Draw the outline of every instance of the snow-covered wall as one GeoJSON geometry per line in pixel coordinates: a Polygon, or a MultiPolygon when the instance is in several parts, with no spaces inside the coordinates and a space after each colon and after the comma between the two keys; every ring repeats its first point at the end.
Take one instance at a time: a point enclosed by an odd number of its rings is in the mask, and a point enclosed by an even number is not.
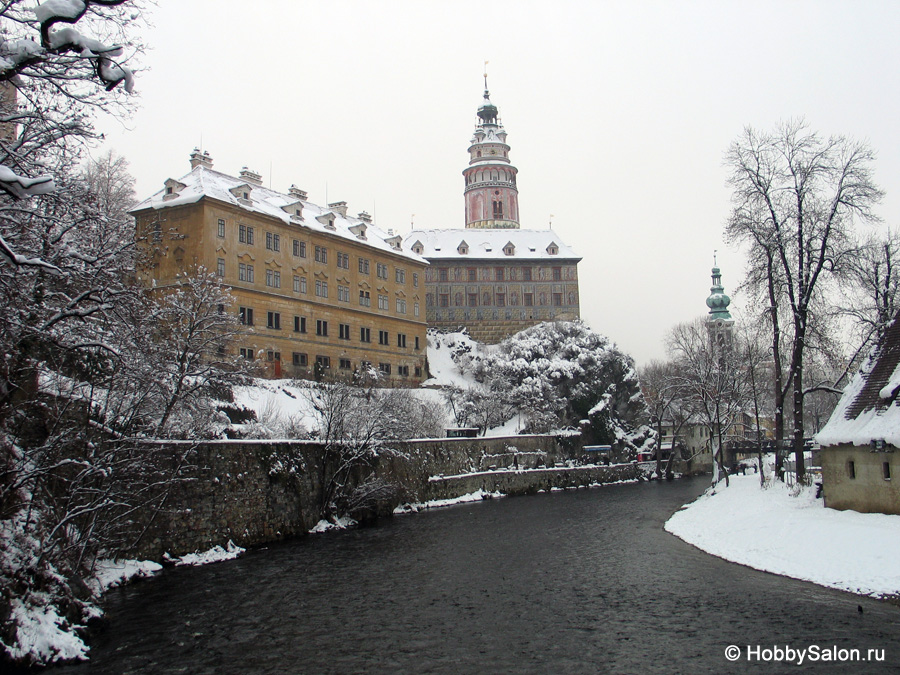
{"type": "MultiPolygon", "coordinates": [[[[321,443],[309,441],[212,441],[194,444],[169,441],[174,456],[182,456],[189,449],[185,479],[174,485],[163,512],[138,514],[135,520],[135,533],[142,533],[130,554],[139,557],[160,559],[164,553],[178,556],[233,541],[240,546],[255,545],[306,533],[318,522],[320,490],[317,481],[321,443]]],[[[509,436],[393,442],[383,448],[373,473],[400,487],[397,500],[413,503],[457,497],[472,491],[472,485],[511,494],[635,478],[636,465],[587,469],[571,466],[582,452],[578,437],[532,436],[509,436]]],[[[385,504],[385,512],[390,512],[398,504],[385,504]]]]}

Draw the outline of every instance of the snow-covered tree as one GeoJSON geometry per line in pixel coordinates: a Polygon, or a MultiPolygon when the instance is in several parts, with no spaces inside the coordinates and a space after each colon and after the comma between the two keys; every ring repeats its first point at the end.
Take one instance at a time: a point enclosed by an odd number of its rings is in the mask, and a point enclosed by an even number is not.
{"type": "Polygon", "coordinates": [[[645,415],[645,409],[632,359],[621,351],[606,338],[590,330],[582,321],[544,323],[527,329],[501,342],[495,350],[479,359],[474,366],[475,377],[486,385],[494,397],[525,413],[528,431],[543,432],[553,428],[576,427],[582,420],[589,419],[598,441],[634,449],[635,441],[645,433],[639,431],[645,415]]]}

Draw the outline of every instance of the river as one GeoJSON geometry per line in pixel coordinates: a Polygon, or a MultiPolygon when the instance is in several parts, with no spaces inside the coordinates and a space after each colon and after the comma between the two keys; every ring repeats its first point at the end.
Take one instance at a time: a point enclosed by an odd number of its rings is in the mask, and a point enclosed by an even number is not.
{"type": "MultiPolygon", "coordinates": [[[[158,578],[111,591],[106,600],[109,627],[93,639],[89,664],[48,669],[50,675],[105,673],[265,674],[270,673],[555,673],[900,672],[900,610],[895,606],[756,571],[709,556],[663,531],[662,524],[680,505],[692,500],[709,483],[705,477],[664,483],[627,484],[497,500],[396,517],[369,528],[302,538],[249,552],[238,559],[204,567],[167,569],[158,578]],[[791,664],[752,660],[726,661],[724,649],[730,644],[740,646],[857,649],[884,649],[884,662],[791,664]]],[[[746,533],[749,539],[766,536],[763,522],[759,531],[746,533]]]]}

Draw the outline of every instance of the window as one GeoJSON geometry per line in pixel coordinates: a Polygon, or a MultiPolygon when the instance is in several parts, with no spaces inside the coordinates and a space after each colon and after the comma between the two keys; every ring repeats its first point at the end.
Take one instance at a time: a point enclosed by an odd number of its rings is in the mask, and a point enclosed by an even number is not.
{"type": "Polygon", "coordinates": [[[422,369],[420,366],[416,366],[414,370],[415,374],[415,377],[421,377],[422,375],[422,369]]]}
{"type": "Polygon", "coordinates": [[[358,269],[359,273],[368,275],[370,272],[370,263],[369,259],[359,258],[358,261],[358,269]]]}
{"type": "Polygon", "coordinates": [[[883,476],[884,480],[891,480],[891,470],[890,463],[886,461],[887,462],[883,462],[883,476]]]}
{"type": "Polygon", "coordinates": [[[300,277],[296,275],[293,278],[293,291],[296,293],[300,293],[300,277]]]}
{"type": "Polygon", "coordinates": [[[251,348],[240,348],[239,351],[241,357],[248,360],[253,360],[254,356],[254,350],[251,348]]]}
{"type": "Polygon", "coordinates": [[[532,281],[532,268],[528,267],[526,267],[522,269],[523,275],[523,280],[526,281],[532,281]]]}
{"type": "Polygon", "coordinates": [[[552,281],[562,281],[562,276],[561,267],[552,267],[552,281]]]}
{"type": "Polygon", "coordinates": [[[280,235],[268,232],[266,232],[266,246],[267,250],[271,250],[276,252],[280,251],[280,235]]]}
{"type": "Polygon", "coordinates": [[[306,333],[306,317],[296,316],[294,318],[294,331],[300,333],[306,333]]]}
{"type": "Polygon", "coordinates": [[[301,241],[297,240],[293,240],[293,256],[305,258],[306,256],[306,242],[301,241]]]}
{"type": "Polygon", "coordinates": [[[415,302],[414,305],[414,316],[418,317],[420,312],[419,306],[420,308],[419,302],[415,302]]]}
{"type": "Polygon", "coordinates": [[[349,303],[350,299],[350,287],[346,286],[338,285],[338,301],[345,302],[349,303]]]}
{"type": "Polygon", "coordinates": [[[266,286],[276,288],[280,288],[280,271],[276,271],[267,269],[266,272],[266,286]]]}
{"type": "Polygon", "coordinates": [[[371,332],[370,328],[366,328],[360,327],[360,342],[371,343],[371,332]]]}
{"type": "Polygon", "coordinates": [[[280,352],[269,350],[271,351],[267,351],[267,361],[272,362],[281,362],[281,356],[280,352]]]}
{"type": "Polygon", "coordinates": [[[365,291],[359,290],[359,302],[360,306],[371,307],[370,291],[365,291]]]}
{"type": "Polygon", "coordinates": [[[244,325],[251,326],[253,325],[253,309],[246,307],[239,307],[239,313],[240,323],[244,325]]]}
{"type": "Polygon", "coordinates": [[[442,307],[449,307],[449,294],[439,294],[439,306],[442,307]]]}
{"type": "Polygon", "coordinates": [[[326,336],[327,338],[328,332],[328,322],[325,320],[316,320],[316,335],[321,336],[326,336]]]}
{"type": "Polygon", "coordinates": [[[389,310],[389,301],[388,296],[379,294],[378,297],[378,308],[385,311],[389,310]]]}
{"type": "Polygon", "coordinates": [[[413,285],[414,287],[418,287],[419,283],[419,277],[418,273],[413,273],[413,285]]]}
{"type": "Polygon", "coordinates": [[[854,460],[849,460],[847,465],[848,471],[848,475],[850,479],[856,479],[855,464],[854,460]]]}
{"type": "Polygon", "coordinates": [[[379,345],[389,345],[389,335],[388,331],[383,330],[379,330],[379,345]]]}
{"type": "Polygon", "coordinates": [[[280,330],[280,313],[276,312],[269,311],[267,314],[267,328],[273,329],[280,330]]]}
{"type": "Polygon", "coordinates": [[[400,348],[405,348],[406,346],[406,335],[404,334],[399,334],[398,332],[397,337],[397,346],[400,348]]]}
{"type": "Polygon", "coordinates": [[[337,268],[349,269],[350,266],[349,261],[349,255],[344,253],[338,252],[337,255],[337,268]]]}
{"type": "Polygon", "coordinates": [[[502,201],[496,200],[492,202],[493,210],[493,216],[496,220],[503,217],[503,205],[502,201]]]}
{"type": "Polygon", "coordinates": [[[553,293],[552,296],[552,302],[554,306],[562,306],[562,302],[563,294],[561,293],[553,293]]]}
{"type": "Polygon", "coordinates": [[[339,339],[350,340],[350,325],[346,324],[339,324],[339,339]]]}
{"type": "Polygon", "coordinates": [[[242,263],[239,263],[239,275],[238,277],[239,281],[246,281],[246,264],[242,263]]]}
{"type": "Polygon", "coordinates": [[[239,228],[239,243],[247,243],[247,226],[240,223],[239,228]]]}
{"type": "Polygon", "coordinates": [[[225,237],[225,220],[219,217],[217,225],[217,235],[220,239],[225,237]]]}
{"type": "Polygon", "coordinates": [[[345,358],[340,358],[339,363],[339,368],[343,370],[352,370],[352,364],[350,360],[345,358]]]}
{"type": "Polygon", "coordinates": [[[326,282],[320,280],[316,280],[315,285],[315,292],[316,296],[326,298],[328,297],[328,286],[326,282]]]}
{"type": "Polygon", "coordinates": [[[448,280],[448,269],[444,268],[443,268],[439,270],[439,281],[442,282],[447,282],[448,280]]]}
{"type": "Polygon", "coordinates": [[[395,268],[395,283],[405,284],[405,269],[395,268]]]}
{"type": "Polygon", "coordinates": [[[418,350],[420,349],[420,340],[419,336],[415,336],[415,349],[418,350]]]}
{"type": "Polygon", "coordinates": [[[505,293],[495,293],[495,302],[496,306],[501,307],[506,306],[506,297],[505,293]]]}
{"type": "Polygon", "coordinates": [[[306,277],[301,277],[300,280],[300,293],[305,294],[307,293],[307,281],[306,277]]]}
{"type": "Polygon", "coordinates": [[[246,269],[247,277],[246,281],[250,283],[254,283],[254,266],[248,264],[246,269]]]}
{"type": "Polygon", "coordinates": [[[316,362],[318,366],[324,369],[330,369],[330,357],[326,356],[316,355],[316,362]]]}
{"type": "Polygon", "coordinates": [[[467,306],[472,307],[476,307],[478,304],[478,298],[477,293],[468,293],[467,296],[467,306]]]}
{"type": "Polygon", "coordinates": [[[380,263],[376,263],[376,274],[378,278],[384,279],[388,279],[388,266],[384,264],[380,263]]]}
{"type": "Polygon", "coordinates": [[[308,365],[308,357],[306,353],[296,353],[296,352],[292,354],[292,362],[294,366],[299,366],[304,367],[308,365]]]}
{"type": "Polygon", "coordinates": [[[495,269],[495,277],[497,281],[503,281],[505,276],[503,267],[498,267],[496,268],[495,269]]]}
{"type": "Polygon", "coordinates": [[[391,371],[391,365],[388,363],[379,363],[378,367],[380,372],[385,375],[390,375],[391,371]]]}
{"type": "Polygon", "coordinates": [[[402,366],[398,366],[397,371],[398,375],[405,377],[409,377],[409,366],[407,365],[400,365],[402,366]]]}
{"type": "Polygon", "coordinates": [[[315,253],[314,258],[317,263],[327,264],[327,248],[320,246],[315,246],[315,253]]]}
{"type": "Polygon", "coordinates": [[[400,298],[396,298],[396,309],[397,313],[405,314],[407,307],[407,300],[400,298]]]}
{"type": "Polygon", "coordinates": [[[473,282],[477,281],[477,270],[474,268],[468,268],[467,271],[467,280],[471,282],[473,282]]]}
{"type": "Polygon", "coordinates": [[[216,273],[218,277],[225,277],[225,260],[222,258],[217,258],[217,271],[216,273]]]}
{"type": "Polygon", "coordinates": [[[523,293],[523,302],[524,306],[533,306],[534,302],[534,293],[523,293]]]}

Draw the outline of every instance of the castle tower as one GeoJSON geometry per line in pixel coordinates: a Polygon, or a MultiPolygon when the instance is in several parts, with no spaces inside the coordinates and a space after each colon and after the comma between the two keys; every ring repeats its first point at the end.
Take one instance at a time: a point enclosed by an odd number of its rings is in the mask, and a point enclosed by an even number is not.
{"type": "Polygon", "coordinates": [[[711,272],[712,284],[706,303],[710,309],[707,324],[713,344],[720,346],[730,346],[732,342],[732,334],[734,321],[728,310],[731,300],[724,292],[724,288],[721,282],[721,273],[715,262],[711,272]]]}
{"type": "Polygon", "coordinates": [[[485,74],[484,102],[477,111],[478,121],[469,149],[470,157],[469,165],[463,172],[465,183],[465,219],[467,229],[519,229],[518,194],[516,184],[517,169],[509,163],[509,146],[506,142],[506,133],[499,119],[497,107],[491,102],[485,74]]]}

